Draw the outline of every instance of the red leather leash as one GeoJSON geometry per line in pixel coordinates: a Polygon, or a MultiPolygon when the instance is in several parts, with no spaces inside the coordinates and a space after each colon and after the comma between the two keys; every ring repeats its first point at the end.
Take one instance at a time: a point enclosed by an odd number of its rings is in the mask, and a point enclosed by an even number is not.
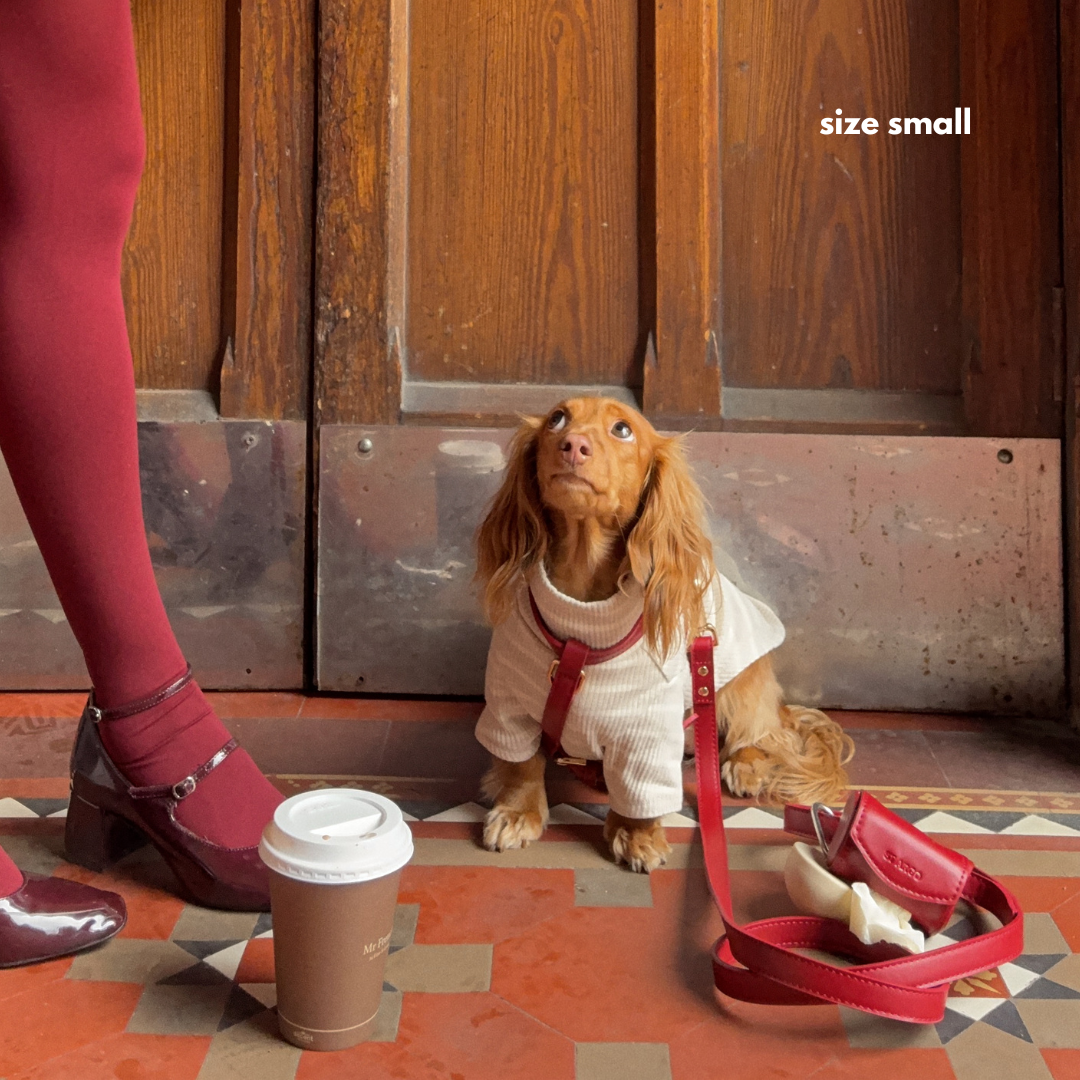
{"type": "MultiPolygon", "coordinates": [[[[691,645],[690,658],[696,714],[695,737],[699,822],[709,884],[727,931],[716,943],[712,955],[716,988],[732,998],[764,1004],[808,1005],[832,1002],[890,1018],[930,1024],[942,1019],[950,983],[1015,958],[1022,951],[1023,923],[1018,903],[1002,885],[968,863],[956,894],[993,914],[1003,925],[997,930],[923,954],[910,954],[892,945],[865,946],[838,921],[814,916],[794,916],[762,920],[740,926],[732,914],[727,846],[722,817],[720,765],[716,721],[712,637],[698,637],[691,645]],[[844,969],[800,954],[796,949],[825,950],[861,961],[844,969]]],[[[815,835],[808,807],[787,807],[785,829],[810,838],[815,835]]],[[[874,803],[875,821],[901,822],[892,832],[899,848],[910,827],[874,803]]],[[[968,861],[919,835],[920,851],[928,844],[949,856],[948,867],[968,861]]],[[[830,841],[841,819],[830,816],[819,822],[830,841]]]]}
{"type": "Polygon", "coordinates": [[[586,783],[600,791],[606,791],[602,761],[571,757],[567,755],[561,744],[562,733],[573,698],[582,685],[585,667],[601,663],[622,654],[642,639],[643,631],[643,617],[639,617],[627,635],[611,646],[596,650],[575,639],[560,640],[548,627],[537,606],[530,589],[529,600],[535,621],[546,641],[557,656],[549,671],[551,686],[546,702],[541,723],[541,748],[546,756],[567,767],[586,783]]]}

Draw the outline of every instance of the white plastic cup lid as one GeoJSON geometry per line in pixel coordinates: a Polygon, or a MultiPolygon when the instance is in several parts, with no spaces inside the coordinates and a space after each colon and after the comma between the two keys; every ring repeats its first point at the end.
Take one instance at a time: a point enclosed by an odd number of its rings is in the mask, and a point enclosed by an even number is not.
{"type": "Polygon", "coordinates": [[[271,822],[266,826],[259,848],[260,857],[269,868],[289,878],[320,883],[357,883],[380,878],[403,867],[413,855],[412,834],[398,806],[382,795],[353,789],[325,789],[307,792],[291,797],[278,806],[271,822]]]}

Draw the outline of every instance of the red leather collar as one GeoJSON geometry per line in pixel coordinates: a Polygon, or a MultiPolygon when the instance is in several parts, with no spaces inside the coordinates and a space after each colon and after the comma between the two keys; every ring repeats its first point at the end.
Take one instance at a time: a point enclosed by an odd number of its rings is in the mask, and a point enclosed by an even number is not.
{"type": "MultiPolygon", "coordinates": [[[[643,637],[643,614],[624,637],[609,647],[594,649],[584,646],[589,651],[583,662],[584,666],[590,666],[607,661],[627,651],[643,637]]],[[[567,642],[557,637],[545,622],[530,588],[528,595],[531,609],[536,623],[546,641],[556,654],[560,657],[567,642]]]]}

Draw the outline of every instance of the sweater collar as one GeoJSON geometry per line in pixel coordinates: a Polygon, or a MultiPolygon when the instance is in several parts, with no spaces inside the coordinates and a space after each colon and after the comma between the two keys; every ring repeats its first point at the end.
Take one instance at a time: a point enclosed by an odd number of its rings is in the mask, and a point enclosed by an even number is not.
{"type": "MultiPolygon", "coordinates": [[[[550,630],[561,639],[574,638],[595,649],[607,648],[617,643],[629,633],[643,610],[643,590],[640,584],[629,575],[624,579],[620,591],[606,600],[585,602],[564,595],[551,582],[541,562],[528,572],[526,579],[540,613],[550,630]]],[[[535,624],[529,608],[528,595],[522,592],[523,614],[529,624],[535,624]]]]}

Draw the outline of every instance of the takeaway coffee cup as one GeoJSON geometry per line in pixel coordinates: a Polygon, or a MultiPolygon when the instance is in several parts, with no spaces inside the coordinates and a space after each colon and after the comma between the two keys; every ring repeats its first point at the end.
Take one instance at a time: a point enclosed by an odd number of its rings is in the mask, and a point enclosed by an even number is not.
{"type": "Polygon", "coordinates": [[[286,1040],[305,1049],[336,1050],[352,1046],[370,1034],[379,1007],[401,870],[413,855],[412,835],[397,805],[378,794],[348,789],[326,789],[299,794],[281,803],[264,833],[259,851],[270,872],[279,1028],[286,1040]]]}

